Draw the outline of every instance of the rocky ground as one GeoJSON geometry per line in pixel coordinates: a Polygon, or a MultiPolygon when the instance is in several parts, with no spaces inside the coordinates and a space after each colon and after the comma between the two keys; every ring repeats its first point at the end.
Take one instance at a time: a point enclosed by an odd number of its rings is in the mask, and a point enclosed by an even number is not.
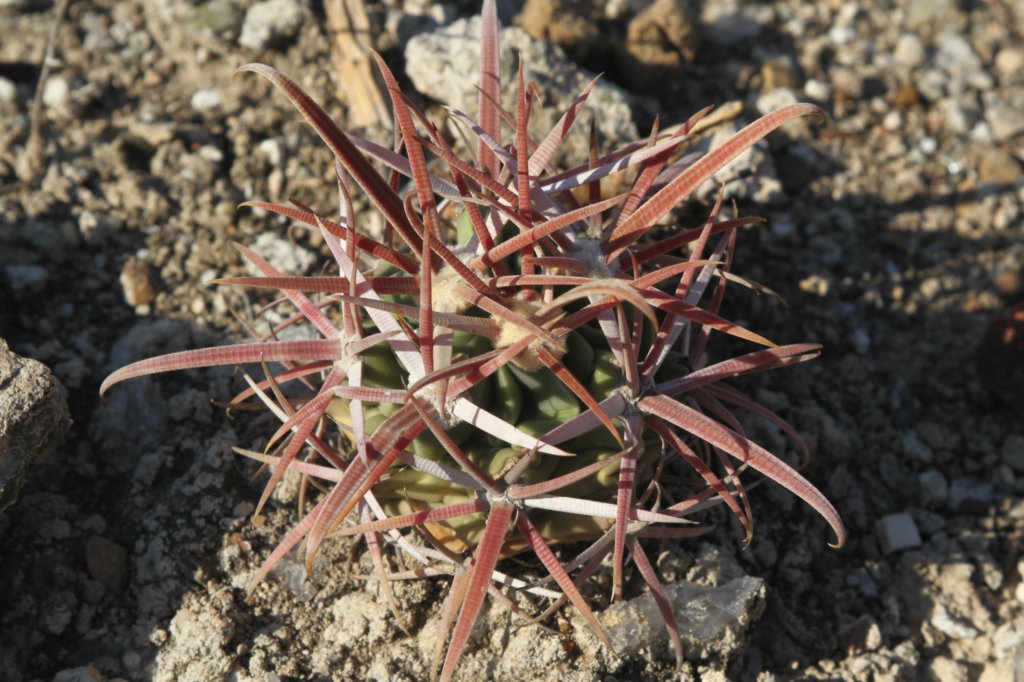
{"type": "MultiPolygon", "coordinates": [[[[1024,298],[1024,5],[1010,0],[877,2],[560,0],[501,4],[506,43],[517,46],[550,106],[557,108],[577,81],[569,63],[605,74],[596,114],[604,144],[648,130],[657,112],[669,126],[709,103],[722,104],[723,122],[705,135],[709,140],[763,112],[796,100],[816,102],[829,112],[826,124],[790,126],[718,178],[743,210],[770,219],[742,239],[737,270],[781,292],[789,308],[756,299],[739,301],[732,311],[778,342],[820,341],[827,350],[808,366],[759,376],[746,387],[792,422],[815,446],[806,474],[832,498],[851,532],[845,549],[828,549],[823,524],[782,491],[761,487],[753,496],[758,529],[749,549],[728,522],[706,539],[660,549],[658,568],[738,607],[715,628],[688,637],[686,679],[1024,680],[1024,354],[1008,311],[1024,298]]],[[[415,636],[398,630],[375,586],[353,578],[370,567],[362,552],[334,542],[309,582],[299,564],[287,563],[248,600],[241,587],[290,522],[297,490],[285,485],[264,517],[250,519],[261,484],[229,448],[265,436],[266,424],[216,408],[241,382],[231,370],[194,372],[119,385],[103,403],[96,395],[102,377],[130,360],[244,335],[232,313],[247,310],[241,294],[206,286],[214,277],[243,271],[231,241],[252,245],[288,270],[316,272],[324,245],[270,217],[235,207],[244,200],[297,198],[329,210],[335,201],[328,156],[283,99],[252,76],[230,78],[235,66],[258,59],[291,74],[344,122],[321,4],[301,0],[77,1],[59,26],[38,117],[31,104],[56,7],[45,0],[2,0],[0,14],[0,332],[13,352],[49,366],[63,386],[74,424],[60,447],[30,471],[18,502],[0,516],[0,680],[420,680],[428,674],[442,587],[428,582],[399,583],[395,589],[415,636]]],[[[664,642],[633,639],[635,651],[618,657],[606,651],[571,617],[556,623],[562,636],[524,626],[503,608],[493,607],[465,659],[459,679],[672,679],[664,642]]],[[[466,35],[474,2],[368,1],[372,39],[420,103],[458,103],[467,80],[460,54],[438,54],[438,37],[466,35]]]]}

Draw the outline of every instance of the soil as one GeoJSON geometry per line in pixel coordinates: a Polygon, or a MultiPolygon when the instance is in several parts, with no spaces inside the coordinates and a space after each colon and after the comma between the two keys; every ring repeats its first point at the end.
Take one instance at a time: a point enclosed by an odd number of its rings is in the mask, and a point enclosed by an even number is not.
{"type": "MultiPolygon", "coordinates": [[[[245,271],[231,242],[262,243],[292,268],[314,273],[327,254],[318,240],[238,204],[251,198],[336,206],[329,156],[285,100],[251,74],[232,80],[235,67],[258,59],[289,73],[343,122],[321,4],[274,0],[272,17],[298,19],[275,33],[245,32],[250,0],[74,1],[60,26],[43,100],[38,168],[29,147],[34,92],[55,9],[45,0],[0,1],[0,334],[15,352],[50,366],[66,388],[74,425],[64,444],[32,472],[16,503],[0,519],[0,680],[419,680],[428,677],[443,585],[427,581],[399,582],[394,588],[412,635],[400,631],[376,585],[358,578],[373,568],[361,548],[330,542],[310,580],[297,562],[287,562],[247,599],[245,581],[295,519],[296,486],[284,485],[263,517],[250,517],[263,480],[229,448],[265,439],[269,422],[217,408],[243,382],[232,370],[188,372],[125,383],[100,400],[97,387],[108,372],[136,358],[244,337],[242,294],[206,285],[213,278],[245,271]]],[[[754,5],[708,0],[692,13],[698,44],[674,61],[675,76],[640,89],[615,66],[640,3],[609,2],[594,22],[614,49],[587,51],[585,65],[637,95],[634,116],[642,131],[659,111],[663,125],[679,122],[707,103],[741,102],[744,119],[791,99],[815,101],[830,115],[824,125],[790,126],[769,140],[764,182],[776,182],[776,191],[738,193],[741,211],[769,218],[742,236],[737,271],[780,292],[788,308],[755,296],[736,301],[730,313],[779,343],[821,341],[826,351],[812,363],[755,377],[743,387],[792,422],[814,447],[806,473],[835,503],[850,531],[846,547],[830,549],[823,523],[784,491],[761,486],[752,495],[757,526],[750,547],[727,518],[710,537],[658,549],[659,569],[710,585],[745,574],[765,581],[762,616],[720,646],[690,647],[682,679],[1024,680],[1024,405],[1020,383],[1024,355],[1009,307],[1024,298],[1024,4],[1007,1],[806,2],[779,0],[754,5]]],[[[619,658],[604,648],[567,614],[550,623],[561,635],[527,625],[501,605],[490,606],[461,666],[458,679],[676,679],[664,645],[619,658]]],[[[428,3],[367,2],[378,46],[398,74],[404,67],[395,29],[404,17],[425,17],[428,3]]],[[[429,16],[466,17],[478,9],[461,1],[429,16]]],[[[761,442],[784,448],[780,435],[761,429],[761,442]]],[[[680,215],[691,222],[708,209],[703,203],[680,215]]]]}

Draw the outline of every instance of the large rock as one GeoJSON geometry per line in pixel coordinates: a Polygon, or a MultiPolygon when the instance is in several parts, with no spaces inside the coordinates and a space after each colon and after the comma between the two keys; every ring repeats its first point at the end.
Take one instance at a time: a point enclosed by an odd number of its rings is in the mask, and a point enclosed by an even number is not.
{"type": "MultiPolygon", "coordinates": [[[[719,586],[706,586],[684,581],[665,586],[665,592],[676,618],[686,657],[707,658],[712,651],[724,656],[735,649],[750,624],[760,618],[765,606],[765,588],[763,579],[743,575],[719,586]]],[[[620,654],[633,655],[645,646],[655,650],[664,647],[668,639],[667,631],[653,596],[648,591],[639,597],[614,604],[598,616],[620,654]]]]}
{"type": "Polygon", "coordinates": [[[0,338],[0,513],[14,503],[30,467],[35,461],[44,457],[63,441],[66,432],[71,423],[63,390],[47,367],[34,360],[23,358],[11,352],[6,342],[0,338]]]}
{"type": "MultiPolygon", "coordinates": [[[[457,108],[475,118],[478,106],[480,18],[461,19],[433,33],[419,35],[410,41],[405,52],[407,74],[418,91],[450,106],[457,108]]],[[[525,80],[536,82],[543,106],[535,105],[531,117],[530,130],[537,140],[544,136],[594,76],[569,62],[560,48],[532,38],[519,27],[504,28],[500,33],[501,54],[502,104],[511,111],[515,111],[515,76],[519,57],[523,60],[525,80]]],[[[560,157],[574,164],[584,163],[587,157],[590,116],[595,120],[601,145],[613,146],[634,140],[637,136],[627,93],[609,82],[599,81],[588,101],[585,110],[564,143],[560,157]]]]}

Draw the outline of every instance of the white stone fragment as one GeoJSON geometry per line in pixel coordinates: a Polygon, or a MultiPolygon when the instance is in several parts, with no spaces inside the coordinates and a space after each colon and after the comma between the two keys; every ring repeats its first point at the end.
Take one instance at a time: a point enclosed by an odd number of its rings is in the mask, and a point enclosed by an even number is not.
{"type": "Polygon", "coordinates": [[[922,542],[916,523],[911,515],[907,513],[898,513],[884,516],[876,526],[876,533],[885,554],[890,554],[895,552],[920,546],[922,542]]]}

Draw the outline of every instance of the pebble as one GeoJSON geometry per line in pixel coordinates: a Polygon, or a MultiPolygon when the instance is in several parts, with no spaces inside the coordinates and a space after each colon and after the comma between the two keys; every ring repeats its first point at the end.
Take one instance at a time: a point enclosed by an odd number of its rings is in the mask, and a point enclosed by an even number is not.
{"type": "Polygon", "coordinates": [[[1024,435],[1020,434],[1010,434],[1003,442],[1000,453],[1002,460],[1014,471],[1020,473],[1024,473],[1024,435]]]}
{"type": "MultiPolygon", "coordinates": [[[[714,588],[683,581],[664,586],[666,595],[674,611],[685,650],[706,658],[706,652],[719,650],[744,631],[752,619],[752,614],[758,613],[765,598],[763,579],[742,575],[714,588]]],[[[622,602],[615,603],[598,616],[618,652],[632,655],[644,647],[663,648],[667,639],[666,627],[655,626],[662,620],[654,599],[648,591],[641,596],[622,602]]]]}
{"type": "Polygon", "coordinates": [[[967,622],[951,615],[939,606],[930,621],[933,626],[942,633],[951,639],[957,640],[974,638],[979,635],[979,631],[967,622]]]}
{"type": "Polygon", "coordinates": [[[701,19],[701,24],[708,40],[722,46],[732,46],[753,39],[762,33],[774,20],[775,11],[770,5],[754,3],[742,3],[735,0],[720,2],[702,3],[703,7],[701,19]]]}
{"type": "Polygon", "coordinates": [[[202,30],[206,30],[214,34],[233,33],[238,31],[244,20],[243,9],[235,2],[231,0],[212,0],[208,2],[197,5],[190,9],[187,20],[190,27],[202,30]]]}
{"type": "Polygon", "coordinates": [[[22,357],[10,351],[6,342],[0,339],[0,514],[17,499],[22,484],[32,467],[62,441],[70,421],[63,391],[54,379],[50,371],[40,362],[22,357]]]}
{"type": "Polygon", "coordinates": [[[46,82],[43,91],[42,100],[45,106],[53,112],[62,113],[67,113],[70,105],[70,87],[68,83],[64,78],[58,77],[50,77],[46,82]]]}
{"type": "Polygon", "coordinates": [[[200,90],[194,93],[190,101],[190,105],[192,109],[200,113],[212,113],[221,109],[223,105],[223,100],[219,91],[213,88],[200,90]]]}
{"type": "Polygon", "coordinates": [[[978,153],[977,166],[979,180],[984,183],[1007,184],[1013,184],[1021,178],[1022,169],[1021,165],[1011,153],[998,147],[989,147],[978,153]]]}
{"type": "Polygon", "coordinates": [[[989,126],[993,137],[999,141],[1008,141],[1024,131],[1024,86],[1014,88],[1006,88],[1000,93],[987,93],[983,98],[985,105],[985,119],[989,126]]]}
{"type": "Polygon", "coordinates": [[[128,567],[128,556],[126,550],[120,545],[101,536],[92,536],[85,544],[85,557],[87,569],[92,578],[103,584],[109,594],[118,594],[124,587],[127,581],[128,567]]]}
{"type": "Polygon", "coordinates": [[[946,75],[936,68],[929,68],[918,78],[914,84],[918,93],[927,100],[932,101],[937,101],[946,95],[948,79],[946,75]]]}
{"type": "Polygon", "coordinates": [[[957,513],[976,514],[984,513],[992,503],[994,495],[994,488],[990,483],[971,477],[962,477],[953,480],[950,486],[948,503],[951,510],[957,513]]]}
{"type": "Polygon", "coordinates": [[[1013,82],[1020,79],[1024,70],[1024,49],[1013,46],[1002,48],[997,54],[994,61],[994,68],[997,75],[1002,82],[1013,82]]]}
{"type": "Polygon", "coordinates": [[[17,96],[17,92],[15,84],[7,78],[0,77],[0,102],[14,102],[17,96]]]}
{"type": "Polygon", "coordinates": [[[155,292],[151,277],[151,269],[144,260],[131,256],[122,268],[119,278],[125,300],[133,308],[151,303],[155,298],[155,292]]]}
{"type": "Polygon", "coordinates": [[[879,594],[879,589],[875,580],[865,568],[861,567],[854,570],[847,576],[845,582],[847,586],[856,588],[862,594],[867,597],[876,598],[879,594]]]}
{"type": "Polygon", "coordinates": [[[967,682],[969,679],[969,671],[965,665],[957,661],[950,658],[939,656],[929,662],[927,669],[930,674],[932,679],[938,682],[967,682]]]}
{"type": "Polygon", "coordinates": [[[872,341],[870,335],[864,328],[858,327],[851,332],[850,339],[852,345],[855,351],[861,355],[866,355],[871,349],[872,341]]]}
{"type": "Polygon", "coordinates": [[[803,279],[799,282],[799,286],[802,291],[819,296],[823,298],[828,296],[830,288],[830,283],[828,279],[821,275],[813,274],[803,279]]]}
{"type": "Polygon", "coordinates": [[[922,41],[919,36],[913,33],[904,33],[899,38],[893,53],[893,57],[896,62],[902,66],[909,68],[913,68],[918,66],[924,62],[925,56],[925,49],[922,41]]]}
{"type": "MultiPolygon", "coordinates": [[[[303,274],[316,263],[317,259],[316,255],[298,245],[271,232],[264,232],[257,239],[251,248],[283,274],[290,274],[294,275],[303,274]]],[[[255,266],[246,261],[246,267],[255,274],[263,274],[255,266]]]]}
{"type": "Polygon", "coordinates": [[[798,96],[793,90],[783,87],[778,87],[759,96],[756,101],[755,107],[760,114],[764,115],[792,104],[796,104],[799,100],[798,96]]]}
{"type": "Polygon", "coordinates": [[[73,592],[66,590],[58,590],[49,595],[43,605],[42,624],[46,631],[55,635],[59,635],[67,628],[77,611],[78,601],[73,592]]]}
{"type": "Polygon", "coordinates": [[[250,7],[246,14],[238,41],[241,46],[259,51],[282,46],[296,36],[309,17],[305,6],[295,0],[265,0],[250,7]]]}
{"type": "Polygon", "coordinates": [[[66,669],[57,672],[52,679],[52,682],[103,682],[106,678],[94,665],[90,664],[89,665],[66,669]]]}
{"type": "Polygon", "coordinates": [[[905,19],[904,24],[911,29],[923,29],[931,25],[940,25],[951,20],[958,12],[956,5],[956,0],[907,0],[903,7],[905,19]]]}
{"type": "Polygon", "coordinates": [[[848,653],[853,654],[877,650],[882,644],[882,634],[878,624],[869,614],[863,614],[853,622],[839,627],[839,636],[848,653]]]}
{"type": "Polygon", "coordinates": [[[961,99],[953,97],[943,98],[943,99],[936,103],[936,110],[941,113],[946,130],[951,133],[961,135],[968,133],[978,120],[978,110],[966,107],[961,99]]]}
{"type": "Polygon", "coordinates": [[[884,554],[891,554],[898,551],[918,547],[922,544],[921,537],[913,517],[908,513],[897,513],[888,515],[879,520],[876,526],[876,533],[884,554]]]}
{"type": "Polygon", "coordinates": [[[831,86],[827,83],[818,79],[810,78],[804,84],[804,94],[809,98],[818,102],[827,102],[831,97],[831,86]]]}
{"type": "Polygon", "coordinates": [[[967,40],[958,33],[951,32],[943,35],[937,43],[933,62],[950,76],[951,87],[955,94],[966,85],[979,90],[986,90],[992,87],[993,83],[992,78],[984,71],[981,60],[967,40]]]}
{"type": "Polygon", "coordinates": [[[40,291],[46,286],[49,276],[47,269],[41,266],[32,264],[12,264],[4,268],[5,276],[10,287],[16,294],[26,294],[40,291]]]}
{"type": "Polygon", "coordinates": [[[938,508],[943,506],[946,502],[948,498],[949,486],[945,476],[939,471],[935,469],[930,469],[922,472],[918,476],[918,480],[921,496],[921,502],[922,506],[933,508],[938,508]]]}
{"type": "Polygon", "coordinates": [[[830,71],[833,87],[840,93],[851,99],[859,99],[863,93],[864,82],[859,72],[855,69],[843,66],[835,66],[830,71]]]}

